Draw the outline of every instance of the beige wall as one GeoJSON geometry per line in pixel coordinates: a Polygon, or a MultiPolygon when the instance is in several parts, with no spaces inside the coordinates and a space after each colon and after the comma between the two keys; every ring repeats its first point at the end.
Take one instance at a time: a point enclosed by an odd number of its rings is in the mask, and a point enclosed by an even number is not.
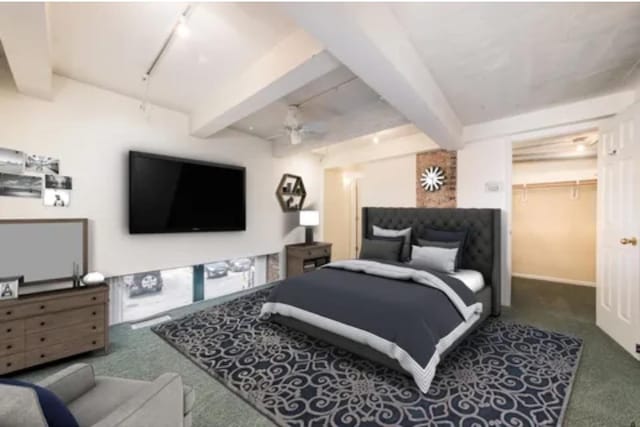
{"type": "Polygon", "coordinates": [[[513,190],[512,245],[513,275],[530,275],[562,279],[571,282],[586,284],[593,284],[595,280],[596,234],[596,185],[580,185],[578,199],[571,200],[571,186],[527,189],[525,201],[523,198],[524,190],[513,190]]]}

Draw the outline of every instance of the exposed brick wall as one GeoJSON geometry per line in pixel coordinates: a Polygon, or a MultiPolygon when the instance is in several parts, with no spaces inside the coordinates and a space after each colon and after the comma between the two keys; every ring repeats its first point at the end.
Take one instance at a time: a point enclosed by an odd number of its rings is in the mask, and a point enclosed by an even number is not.
{"type": "Polygon", "coordinates": [[[456,208],[457,163],[457,152],[444,150],[434,150],[416,154],[416,207],[425,207],[456,208]],[[439,166],[443,171],[445,175],[444,185],[438,190],[434,192],[428,192],[422,186],[420,180],[422,174],[427,168],[432,166],[439,166]]]}

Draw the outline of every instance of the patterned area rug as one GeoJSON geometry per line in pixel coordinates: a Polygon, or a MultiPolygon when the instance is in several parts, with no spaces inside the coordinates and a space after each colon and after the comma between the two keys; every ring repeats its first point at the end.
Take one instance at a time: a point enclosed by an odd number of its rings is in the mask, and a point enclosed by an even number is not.
{"type": "Polygon", "coordinates": [[[208,373],[218,379],[278,424],[284,426],[526,426],[559,425],[562,421],[582,347],[580,339],[527,326],[490,320],[475,332],[441,363],[428,394],[422,394],[409,377],[286,327],[257,319],[261,306],[268,294],[266,290],[153,327],[154,331],[208,373]]]}

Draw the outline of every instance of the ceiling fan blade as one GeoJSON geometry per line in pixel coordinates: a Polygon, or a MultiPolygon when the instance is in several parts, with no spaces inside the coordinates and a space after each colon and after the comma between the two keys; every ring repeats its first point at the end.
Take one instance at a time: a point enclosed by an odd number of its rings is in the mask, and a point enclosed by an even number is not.
{"type": "Polygon", "coordinates": [[[323,122],[309,122],[302,125],[302,130],[304,133],[311,134],[323,134],[327,133],[329,129],[328,128],[327,124],[323,122]]]}
{"type": "Polygon", "coordinates": [[[285,132],[280,132],[280,133],[267,137],[266,140],[273,140],[281,138],[287,135],[286,134],[285,132]]]}

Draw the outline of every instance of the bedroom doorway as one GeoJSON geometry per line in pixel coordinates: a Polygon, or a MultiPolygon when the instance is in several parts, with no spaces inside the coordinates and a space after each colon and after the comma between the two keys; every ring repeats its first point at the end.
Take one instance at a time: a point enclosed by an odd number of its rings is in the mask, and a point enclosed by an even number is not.
{"type": "Polygon", "coordinates": [[[360,226],[361,206],[359,192],[359,184],[360,172],[356,167],[348,168],[325,168],[324,177],[324,211],[322,216],[323,220],[324,239],[332,244],[332,260],[340,260],[357,258],[361,233],[360,226]]]}
{"type": "Polygon", "coordinates": [[[597,155],[599,135],[597,128],[577,133],[549,138],[518,142],[513,145],[512,184],[512,304],[532,310],[561,311],[580,321],[596,323],[596,293],[597,177],[597,155]]]}

